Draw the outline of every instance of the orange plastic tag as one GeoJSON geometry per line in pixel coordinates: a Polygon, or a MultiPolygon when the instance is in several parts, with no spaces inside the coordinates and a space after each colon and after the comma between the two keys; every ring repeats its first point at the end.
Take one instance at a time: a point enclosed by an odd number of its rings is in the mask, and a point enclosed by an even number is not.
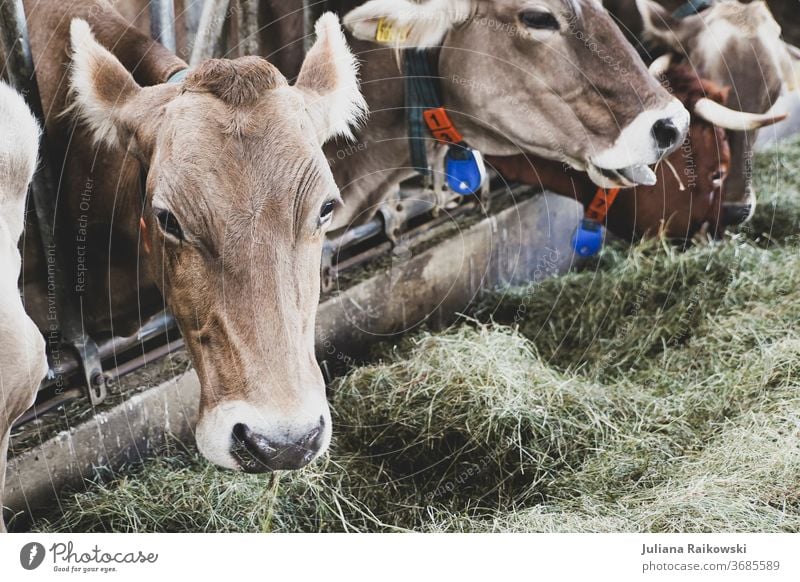
{"type": "Polygon", "coordinates": [[[620,191],[620,187],[607,190],[603,188],[598,188],[597,192],[588,207],[585,213],[585,217],[600,223],[604,222],[609,210],[620,191]]]}
{"type": "Polygon", "coordinates": [[[463,136],[456,130],[445,109],[440,107],[423,111],[423,117],[427,126],[435,139],[441,142],[456,144],[463,142],[463,136]]]}

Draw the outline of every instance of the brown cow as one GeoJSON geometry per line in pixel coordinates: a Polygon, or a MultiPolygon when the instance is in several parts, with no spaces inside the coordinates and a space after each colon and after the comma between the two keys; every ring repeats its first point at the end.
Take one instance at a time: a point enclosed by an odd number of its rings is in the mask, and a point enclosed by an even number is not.
{"type": "MultiPolygon", "coordinates": [[[[323,452],[330,441],[331,425],[323,378],[314,355],[314,326],[322,246],[339,194],[320,145],[332,135],[345,134],[364,111],[354,63],[336,17],[328,14],[317,23],[317,39],[292,87],[276,68],[260,57],[206,61],[176,82],[165,82],[187,64],[132,28],[103,1],[32,0],[26,3],[31,41],[46,117],[46,130],[62,166],[59,254],[73,260],[75,293],[81,296],[87,333],[128,334],[146,317],[167,304],[175,314],[200,378],[201,396],[197,443],[204,456],[221,466],[249,471],[300,468],[323,452]]],[[[46,323],[46,304],[32,310],[41,326],[46,323]]],[[[47,296],[41,287],[27,289],[29,296],[47,296]]]]}
{"type": "MultiPolygon", "coordinates": [[[[662,233],[671,238],[687,240],[703,228],[716,237],[725,230],[721,209],[726,178],[730,165],[730,151],[724,130],[697,114],[697,105],[708,108],[707,100],[724,104],[728,91],[709,81],[699,79],[687,63],[671,64],[664,77],[664,83],[693,114],[687,141],[657,168],[658,182],[655,186],[642,186],[621,191],[609,211],[606,225],[612,233],[627,240],[662,233]]],[[[489,158],[489,162],[507,179],[537,186],[574,198],[587,207],[598,189],[585,174],[566,169],[553,161],[518,156],[509,158],[489,158]]]]}
{"type": "MultiPolygon", "coordinates": [[[[466,142],[485,154],[508,155],[521,151],[565,162],[589,173],[595,183],[608,187],[655,182],[655,176],[649,167],[679,146],[688,128],[688,115],[682,105],[659,86],[599,2],[592,0],[542,0],[533,4],[524,0],[427,0],[419,3],[406,0],[370,0],[353,9],[358,2],[343,0],[333,3],[344,16],[345,25],[357,40],[352,44],[364,60],[364,90],[373,113],[367,126],[357,136],[359,147],[344,148],[347,163],[336,163],[333,170],[346,202],[345,212],[337,216],[335,228],[368,220],[381,202],[394,193],[400,181],[415,175],[410,162],[402,68],[398,68],[397,49],[433,48],[443,103],[466,142]]],[[[430,139],[428,157],[436,160],[441,149],[430,139]]],[[[330,159],[341,159],[333,144],[327,150],[330,159]]]]}

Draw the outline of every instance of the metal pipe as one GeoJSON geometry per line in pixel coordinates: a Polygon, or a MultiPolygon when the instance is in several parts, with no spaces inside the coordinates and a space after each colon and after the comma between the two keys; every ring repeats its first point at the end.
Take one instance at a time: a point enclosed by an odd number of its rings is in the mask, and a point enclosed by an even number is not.
{"type": "Polygon", "coordinates": [[[238,9],[237,11],[238,25],[238,48],[240,56],[257,55],[261,55],[260,37],[258,19],[259,0],[236,0],[238,9]]]}
{"type": "Polygon", "coordinates": [[[175,53],[177,49],[176,42],[174,0],[150,0],[151,37],[162,44],[166,48],[175,53]]]}
{"type": "Polygon", "coordinates": [[[39,404],[35,404],[19,417],[13,424],[14,429],[41,416],[67,403],[81,398],[83,394],[79,388],[74,388],[65,391],[50,398],[39,404]]]}
{"type": "MultiPolygon", "coordinates": [[[[98,345],[98,354],[101,359],[106,359],[114,357],[123,352],[165,334],[170,331],[176,329],[177,325],[172,315],[165,312],[161,312],[146,322],[135,334],[125,337],[116,337],[108,340],[98,345]]],[[[78,372],[80,365],[77,359],[66,359],[59,365],[53,367],[53,376],[67,377],[78,372]]],[[[53,379],[43,381],[42,389],[52,384],[56,381],[53,379]]]]}
{"type": "Polygon", "coordinates": [[[184,347],[185,345],[184,340],[181,338],[158,347],[120,365],[109,369],[114,378],[119,378],[136,371],[165,356],[184,347]]]}
{"type": "Polygon", "coordinates": [[[195,66],[201,62],[213,57],[221,36],[222,30],[226,19],[229,6],[229,0],[206,0],[203,8],[190,59],[190,65],[195,66]]]}

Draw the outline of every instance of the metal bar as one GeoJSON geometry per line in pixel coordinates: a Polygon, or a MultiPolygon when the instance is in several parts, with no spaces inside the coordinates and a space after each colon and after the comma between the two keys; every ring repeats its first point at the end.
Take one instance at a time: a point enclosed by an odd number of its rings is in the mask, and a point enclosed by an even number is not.
{"type": "Polygon", "coordinates": [[[237,15],[238,20],[239,52],[240,56],[255,55],[260,55],[261,53],[259,28],[258,23],[258,16],[259,0],[236,0],[238,6],[237,15]]]}
{"type": "Polygon", "coordinates": [[[13,423],[13,428],[16,428],[39,417],[44,414],[51,411],[60,406],[66,404],[83,396],[82,391],[77,388],[66,390],[43,402],[30,408],[13,423]]]}
{"type": "Polygon", "coordinates": [[[176,51],[175,14],[174,4],[174,0],[150,0],[151,37],[158,42],[175,54],[176,51]]]}
{"type": "Polygon", "coordinates": [[[185,345],[184,340],[181,338],[158,347],[144,354],[122,364],[109,370],[115,378],[120,378],[128,374],[136,371],[166,356],[175,351],[182,349],[185,345]]]}
{"type": "MultiPolygon", "coordinates": [[[[170,331],[177,329],[176,323],[172,315],[162,312],[148,320],[138,332],[130,336],[113,338],[98,345],[98,353],[100,358],[104,360],[116,356],[125,351],[166,334],[170,331]]],[[[80,364],[75,360],[66,360],[58,367],[54,367],[55,375],[68,376],[77,372],[80,364]]],[[[47,386],[53,382],[44,381],[43,386],[47,386]]]]}
{"type": "Polygon", "coordinates": [[[221,36],[222,31],[226,18],[229,5],[229,0],[206,0],[203,9],[190,59],[190,65],[194,66],[203,61],[213,57],[221,36]]]}

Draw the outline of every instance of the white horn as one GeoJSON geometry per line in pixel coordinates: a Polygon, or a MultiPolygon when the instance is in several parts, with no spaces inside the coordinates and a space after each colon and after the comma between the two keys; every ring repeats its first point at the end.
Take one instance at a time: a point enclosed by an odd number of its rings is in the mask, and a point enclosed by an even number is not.
{"type": "Polygon", "coordinates": [[[673,57],[672,53],[667,53],[654,60],[649,67],[650,74],[657,79],[666,73],[671,65],[673,57]]]}
{"type": "Polygon", "coordinates": [[[784,43],[785,46],[790,55],[795,59],[800,60],[800,48],[796,47],[795,46],[788,43],[784,43]]]}
{"type": "Polygon", "coordinates": [[[788,113],[772,114],[768,113],[759,114],[737,111],[726,107],[708,98],[700,98],[694,106],[694,114],[718,127],[735,131],[750,131],[774,124],[784,120],[788,117],[788,113]]]}

